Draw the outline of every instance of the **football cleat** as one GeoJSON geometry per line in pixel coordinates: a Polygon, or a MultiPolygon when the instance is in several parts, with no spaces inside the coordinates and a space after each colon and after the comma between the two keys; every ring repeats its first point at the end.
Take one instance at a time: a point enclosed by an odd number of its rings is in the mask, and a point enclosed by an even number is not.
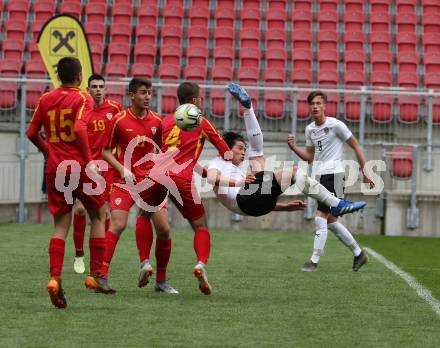
{"type": "Polygon", "coordinates": [[[98,274],[91,274],[87,276],[85,280],[85,284],[86,288],[91,289],[96,291],[94,292],[100,292],[106,294],[112,294],[116,293],[116,290],[110,286],[110,285],[107,278],[102,277],[98,274]]]}
{"type": "Polygon", "coordinates": [[[247,93],[245,89],[243,88],[238,84],[234,83],[229,83],[228,88],[229,92],[239,101],[241,105],[247,109],[251,109],[251,102],[252,102],[250,97],[247,93]]]}
{"type": "Polygon", "coordinates": [[[66,308],[67,306],[67,302],[64,291],[62,285],[61,278],[51,277],[48,283],[47,288],[51,301],[54,306],[58,308],[66,308]]]}
{"type": "Polygon", "coordinates": [[[316,272],[317,270],[318,264],[311,261],[309,261],[305,263],[301,269],[301,271],[306,272],[316,272]]]}
{"type": "Polygon", "coordinates": [[[340,216],[357,211],[364,208],[366,206],[366,202],[362,201],[357,202],[353,202],[349,200],[343,199],[341,199],[337,207],[332,207],[330,210],[332,215],[336,217],[340,216]]]}
{"type": "Polygon", "coordinates": [[[174,288],[170,285],[168,280],[162,280],[164,281],[160,281],[156,282],[154,289],[158,292],[164,292],[170,294],[178,294],[179,292],[174,288]]]}
{"type": "Polygon", "coordinates": [[[208,281],[207,275],[207,271],[205,265],[200,262],[194,267],[193,271],[193,275],[198,279],[199,283],[199,288],[202,293],[206,295],[210,295],[212,291],[212,289],[208,281]]]}
{"type": "Polygon", "coordinates": [[[360,254],[359,255],[354,257],[352,270],[355,272],[357,272],[362,266],[368,262],[368,255],[362,250],[360,254]]]}
{"type": "Polygon", "coordinates": [[[146,260],[141,263],[140,268],[138,280],[138,287],[141,288],[145,286],[149,283],[149,279],[153,274],[153,269],[150,263],[149,264],[149,260],[146,260]]]}
{"type": "Polygon", "coordinates": [[[82,257],[75,257],[74,262],[74,266],[73,264],[74,270],[75,272],[79,274],[83,274],[85,271],[84,257],[80,256],[82,257]]]}

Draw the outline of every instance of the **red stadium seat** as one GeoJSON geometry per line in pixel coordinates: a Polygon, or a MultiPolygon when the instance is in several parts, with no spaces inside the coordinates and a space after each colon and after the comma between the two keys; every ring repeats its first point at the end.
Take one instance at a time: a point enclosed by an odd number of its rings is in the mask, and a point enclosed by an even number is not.
{"type": "Polygon", "coordinates": [[[312,6],[313,0],[292,0],[293,4],[292,9],[293,11],[304,10],[310,11],[312,6]]]}
{"type": "Polygon", "coordinates": [[[390,0],[370,0],[371,12],[371,13],[378,12],[383,12],[388,13],[389,11],[390,0]]]}
{"type": "Polygon", "coordinates": [[[391,149],[391,157],[392,167],[391,176],[398,178],[407,179],[412,176],[413,147],[396,146],[391,149]]]}
{"type": "Polygon", "coordinates": [[[235,9],[233,8],[218,8],[215,12],[214,16],[216,23],[216,27],[226,27],[233,28],[234,26],[235,13],[235,9]]]}
{"type": "Polygon", "coordinates": [[[425,77],[425,84],[426,88],[440,89],[440,74],[435,73],[433,74],[427,74],[425,77]]]}
{"type": "Polygon", "coordinates": [[[184,70],[184,76],[187,80],[204,81],[206,78],[207,73],[207,69],[205,65],[192,66],[188,65],[184,70]]]}
{"type": "Polygon", "coordinates": [[[110,27],[110,39],[112,43],[130,43],[131,41],[131,37],[132,29],[131,25],[122,23],[115,23],[117,24],[112,24],[110,27]]]}
{"type": "Polygon", "coordinates": [[[38,78],[43,78],[46,76],[47,72],[46,68],[42,60],[37,59],[33,59],[26,62],[25,69],[26,76],[34,78],[40,77],[38,78]]]}
{"type": "Polygon", "coordinates": [[[5,27],[6,35],[7,39],[15,39],[23,41],[26,30],[27,25],[26,22],[22,21],[13,20],[9,20],[5,23],[5,27]]]}
{"type": "MultiPolygon", "coordinates": [[[[319,85],[326,86],[335,86],[338,84],[339,78],[337,71],[318,71],[318,81],[319,85]]],[[[333,95],[328,95],[326,106],[326,114],[331,117],[336,117],[337,113],[339,98],[333,95]]]]}
{"type": "Polygon", "coordinates": [[[26,21],[30,6],[27,0],[13,0],[15,1],[10,1],[8,2],[8,6],[9,20],[26,21]]]}
{"type": "Polygon", "coordinates": [[[162,46],[160,50],[161,60],[161,64],[172,65],[180,65],[181,61],[182,51],[181,53],[181,48],[182,47],[178,46],[166,45],[168,46],[162,46]]]}
{"type": "Polygon", "coordinates": [[[138,25],[136,28],[136,44],[148,44],[156,46],[156,42],[157,34],[156,27],[150,25],[144,24],[146,25],[138,25]]]}
{"type": "Polygon", "coordinates": [[[244,28],[248,28],[259,29],[262,18],[260,10],[257,8],[250,8],[252,9],[244,8],[246,9],[242,9],[240,17],[242,26],[241,24],[242,29],[244,28]]]}
{"type": "Polygon", "coordinates": [[[152,45],[148,44],[138,44],[134,46],[134,61],[137,63],[141,63],[144,65],[149,65],[153,66],[155,62],[156,51],[156,47],[152,45]]]}
{"type": "Polygon", "coordinates": [[[286,8],[286,6],[287,0],[271,0],[271,1],[267,3],[269,3],[269,7],[272,11],[274,9],[285,10],[286,8]]]}
{"type": "Polygon", "coordinates": [[[298,30],[299,31],[292,32],[292,42],[293,48],[294,50],[303,48],[307,49],[311,49],[312,37],[312,32],[310,31],[298,30]]]}
{"type": "Polygon", "coordinates": [[[318,57],[319,69],[321,70],[325,70],[329,71],[332,70],[336,71],[338,67],[338,54],[336,50],[320,50],[318,53],[318,57]]]}
{"type": "Polygon", "coordinates": [[[259,66],[261,58],[261,52],[259,49],[253,48],[244,48],[239,51],[240,66],[242,67],[259,68],[259,66]]]}
{"type": "Polygon", "coordinates": [[[233,67],[234,57],[234,49],[229,47],[222,47],[222,49],[216,50],[214,50],[213,61],[214,59],[214,65],[219,66],[233,67]]]}
{"type": "Polygon", "coordinates": [[[293,51],[292,56],[293,66],[294,70],[298,71],[299,70],[311,70],[312,66],[313,56],[311,49],[299,49],[293,51]]]}
{"type": "Polygon", "coordinates": [[[162,27],[162,46],[171,45],[177,46],[181,46],[182,31],[182,27],[168,25],[162,27]]]}
{"type": "Polygon", "coordinates": [[[157,24],[157,19],[159,15],[159,11],[155,4],[150,1],[147,6],[139,6],[137,11],[138,11],[137,15],[138,19],[138,25],[137,29],[139,30],[139,28],[145,25],[153,26],[155,29],[157,24]]]}
{"type": "Polygon", "coordinates": [[[338,37],[338,33],[334,31],[319,31],[317,37],[319,46],[319,50],[337,50],[338,37]]]}
{"type": "Polygon", "coordinates": [[[364,14],[361,12],[353,12],[349,11],[351,12],[345,12],[344,16],[345,32],[352,31],[363,31],[364,18],[364,14]]]}
{"type": "Polygon", "coordinates": [[[376,32],[389,32],[389,27],[391,23],[391,18],[388,12],[380,12],[372,11],[370,14],[370,20],[371,30],[373,33],[376,32]]]}
{"type": "MultiPolygon", "coordinates": [[[[381,95],[373,95],[371,99],[372,99],[372,119],[377,122],[390,122],[392,119],[392,112],[391,114],[393,100],[393,96],[381,95]]],[[[391,74],[383,71],[378,72],[373,72],[371,75],[371,82],[372,86],[377,87],[390,87],[392,82],[391,74]]]]}
{"type": "Polygon", "coordinates": [[[107,63],[107,67],[106,65],[105,70],[107,72],[107,76],[110,77],[127,77],[128,70],[126,64],[114,63],[107,63]]]}
{"type": "Polygon", "coordinates": [[[365,59],[365,55],[364,51],[346,51],[345,53],[345,57],[346,75],[351,74],[357,72],[362,72],[364,71],[365,59]]]}
{"type": "Polygon", "coordinates": [[[390,47],[391,43],[391,35],[387,32],[373,32],[370,34],[370,38],[371,50],[374,52],[384,51],[389,52],[390,47]]]}
{"type": "Polygon", "coordinates": [[[376,71],[371,74],[371,84],[376,87],[391,87],[392,81],[391,73],[383,71],[376,71]]]}
{"type": "Polygon", "coordinates": [[[24,41],[7,39],[7,40],[3,41],[2,48],[3,54],[3,58],[6,59],[16,60],[16,61],[20,62],[22,57],[22,54],[24,50],[24,41]]]}
{"type": "Polygon", "coordinates": [[[319,29],[320,31],[325,30],[329,30],[336,31],[337,29],[338,15],[336,11],[320,11],[318,14],[318,19],[319,29]]]}
{"type": "Polygon", "coordinates": [[[378,72],[382,71],[389,72],[391,71],[392,58],[390,53],[386,51],[380,51],[378,52],[372,52],[371,57],[371,61],[372,71],[374,72],[378,72]]]}
{"type": "Polygon", "coordinates": [[[194,3],[193,5],[189,10],[189,15],[190,25],[189,29],[192,27],[198,26],[203,27],[207,29],[210,15],[210,10],[206,5],[205,3],[203,7],[194,6],[194,3]]]}
{"type": "Polygon", "coordinates": [[[260,37],[260,33],[259,29],[246,28],[241,30],[240,31],[240,46],[241,48],[250,47],[259,48],[260,37]]]}
{"type": "Polygon", "coordinates": [[[0,109],[5,110],[10,110],[15,108],[16,107],[18,84],[15,82],[0,82],[0,96],[1,94],[0,101],[0,109]]]}
{"type": "Polygon", "coordinates": [[[425,70],[425,74],[438,73],[440,73],[440,54],[438,53],[431,53],[424,56],[425,70]]]}
{"type": "Polygon", "coordinates": [[[212,80],[218,82],[227,82],[233,79],[233,70],[231,67],[225,66],[214,66],[212,69],[212,80]]]}
{"type": "Polygon", "coordinates": [[[296,32],[294,31],[299,30],[311,31],[312,27],[313,16],[311,11],[307,10],[301,10],[297,11],[292,12],[292,22],[293,28],[292,32],[296,32]]]}
{"type": "Polygon", "coordinates": [[[264,95],[264,116],[271,119],[279,119],[284,117],[286,94],[282,92],[278,92],[266,91],[264,95]]]}
{"type": "Polygon", "coordinates": [[[80,2],[70,1],[65,1],[61,4],[60,13],[64,14],[68,14],[79,19],[80,19],[82,11],[82,6],[80,2]]]}
{"type": "Polygon", "coordinates": [[[56,7],[54,2],[52,1],[46,0],[48,1],[40,1],[34,2],[34,10],[35,16],[34,21],[44,21],[44,22],[51,18],[55,13],[55,11],[56,7]]]}
{"type": "MultiPolygon", "coordinates": [[[[301,86],[309,87],[312,81],[312,74],[311,70],[301,70],[297,71],[292,71],[291,78],[292,83],[296,85],[301,86]]],[[[300,93],[298,97],[297,104],[297,118],[303,120],[310,118],[309,107],[306,100],[308,94],[304,93],[300,93]]]]}
{"type": "Polygon", "coordinates": [[[235,5],[234,0],[217,0],[217,7],[220,8],[231,8],[231,9],[235,8],[235,5]]]}
{"type": "Polygon", "coordinates": [[[284,29],[270,29],[266,31],[266,44],[267,50],[270,50],[275,48],[279,48],[284,49],[286,44],[287,38],[287,34],[284,29]]]}
{"type": "Polygon", "coordinates": [[[354,95],[346,94],[344,98],[345,110],[344,114],[344,118],[349,121],[353,121],[355,122],[360,120],[360,95],[354,95]]]}
{"type": "Polygon", "coordinates": [[[40,98],[45,91],[47,87],[47,83],[30,83],[27,85],[26,92],[26,109],[31,110],[35,109],[38,103],[40,98]]]}
{"type": "Polygon", "coordinates": [[[175,92],[175,91],[166,89],[162,91],[162,96],[161,101],[162,99],[162,106],[161,104],[162,109],[162,113],[167,114],[169,114],[175,111],[176,107],[178,104],[177,98],[175,92]]]}
{"type": "Polygon", "coordinates": [[[398,116],[399,121],[403,123],[415,123],[419,121],[419,114],[420,98],[417,96],[400,96],[396,99],[398,99],[398,105],[399,109],[398,116]]]}
{"type": "Polygon", "coordinates": [[[301,70],[292,71],[291,76],[291,80],[293,84],[297,85],[306,86],[312,83],[312,74],[311,70],[303,69],[299,69],[301,70]]]}
{"type": "Polygon", "coordinates": [[[345,12],[351,12],[349,11],[356,12],[363,12],[363,8],[364,0],[345,0],[345,12]]]}
{"type": "Polygon", "coordinates": [[[113,63],[128,64],[130,55],[130,48],[129,44],[125,43],[110,43],[108,46],[108,50],[109,62],[113,63]]]}
{"type": "Polygon", "coordinates": [[[280,69],[284,70],[285,69],[288,56],[286,50],[278,48],[279,49],[272,49],[266,52],[266,60],[267,68],[272,69],[280,69]]]}
{"type": "Polygon", "coordinates": [[[285,71],[284,69],[272,68],[266,68],[264,74],[264,79],[265,83],[270,84],[283,84],[285,81],[285,71]]]}
{"type": "Polygon", "coordinates": [[[417,88],[419,84],[419,77],[417,73],[415,72],[402,72],[397,75],[397,79],[398,85],[399,87],[412,88],[417,88]]]}
{"type": "Polygon", "coordinates": [[[403,52],[397,55],[397,61],[399,72],[399,74],[403,72],[416,72],[419,61],[419,59],[418,55],[414,52],[403,52]]]}
{"type": "Polygon", "coordinates": [[[416,0],[396,0],[396,4],[397,14],[399,15],[403,13],[414,13],[417,2],[416,0]]]}
{"type": "Polygon", "coordinates": [[[218,27],[220,28],[215,28],[214,34],[215,46],[216,47],[233,47],[234,37],[234,29],[231,27],[218,27]]]}
{"type": "Polygon", "coordinates": [[[132,64],[131,69],[131,75],[132,77],[148,79],[151,80],[154,76],[154,67],[152,64],[148,64],[139,62],[140,63],[136,63],[132,64]]]}
{"type": "Polygon", "coordinates": [[[39,20],[41,21],[36,21],[31,24],[31,29],[32,37],[33,41],[36,41],[41,30],[43,26],[46,22],[45,20],[39,20]]]}
{"type": "Polygon", "coordinates": [[[398,29],[398,33],[409,32],[414,34],[415,30],[417,22],[417,17],[415,13],[399,13],[395,18],[398,29]]]}
{"type": "Polygon", "coordinates": [[[440,14],[440,3],[436,0],[421,0],[421,3],[423,11],[423,15],[432,14],[440,14]]]}
{"type": "Polygon", "coordinates": [[[363,50],[364,48],[363,44],[366,41],[365,36],[363,32],[349,31],[351,32],[346,32],[344,36],[345,50],[349,51],[350,50],[363,50]]]}
{"type": "Polygon", "coordinates": [[[158,75],[160,79],[165,80],[178,80],[180,76],[180,67],[179,65],[175,65],[161,64],[159,67],[158,75]]]}
{"type": "Polygon", "coordinates": [[[21,61],[6,59],[4,59],[0,61],[0,73],[1,73],[8,76],[17,76],[20,74],[21,66],[21,61]]]}
{"type": "Polygon", "coordinates": [[[133,7],[130,3],[126,2],[128,3],[117,3],[113,4],[111,11],[112,19],[113,24],[126,24],[131,26],[131,19],[133,15],[133,7]]]}
{"type": "Polygon", "coordinates": [[[399,53],[408,51],[410,52],[414,52],[416,51],[417,41],[417,36],[415,32],[403,32],[396,35],[396,41],[398,52],[399,53]]]}
{"type": "Polygon", "coordinates": [[[89,45],[91,53],[95,72],[97,71],[101,71],[102,62],[102,58],[104,50],[104,46],[102,42],[89,42],[89,45]]]}
{"type": "Polygon", "coordinates": [[[125,86],[107,84],[106,87],[106,95],[107,99],[110,99],[122,105],[123,105],[123,99],[126,94],[125,86]]]}
{"type": "Polygon", "coordinates": [[[423,49],[425,54],[432,53],[440,53],[440,33],[427,33],[422,36],[423,45],[423,49]]]}
{"type": "Polygon", "coordinates": [[[107,10],[107,4],[105,3],[91,2],[85,6],[85,12],[87,20],[87,23],[105,23],[105,21],[107,10]]]}
{"type": "Polygon", "coordinates": [[[423,31],[425,34],[428,33],[440,33],[440,14],[438,13],[430,13],[422,15],[422,19],[423,31]]]}
{"type": "Polygon", "coordinates": [[[287,21],[287,14],[284,10],[274,9],[269,9],[269,10],[266,15],[267,25],[268,29],[280,29],[284,30],[285,28],[285,24],[287,21]]]}
{"type": "Polygon", "coordinates": [[[42,61],[40,60],[42,60],[37,43],[35,42],[30,42],[28,46],[28,50],[30,55],[30,59],[34,60],[35,59],[42,61]]]}
{"type": "Polygon", "coordinates": [[[197,26],[192,26],[188,28],[187,37],[188,35],[188,45],[191,46],[202,46],[207,47],[209,36],[209,31],[207,27],[197,26]]]}
{"type": "Polygon", "coordinates": [[[182,20],[184,16],[184,11],[183,7],[179,6],[169,5],[167,5],[163,8],[162,13],[164,20],[164,25],[167,26],[175,26],[180,27],[182,24],[182,20]]]}
{"type": "Polygon", "coordinates": [[[202,66],[206,67],[207,66],[208,56],[208,48],[204,46],[194,46],[196,47],[190,46],[192,47],[188,47],[187,52],[188,66],[202,66]]]}
{"type": "Polygon", "coordinates": [[[105,39],[106,31],[106,27],[104,23],[96,22],[87,22],[85,26],[85,31],[87,35],[88,41],[91,42],[103,43],[105,39]]]}
{"type": "Polygon", "coordinates": [[[318,0],[319,7],[319,11],[337,11],[338,1],[336,0],[318,0]]]}
{"type": "Polygon", "coordinates": [[[259,79],[259,72],[257,68],[244,67],[240,67],[237,73],[237,77],[240,82],[249,83],[257,83],[259,79]]]}
{"type": "Polygon", "coordinates": [[[253,1],[247,1],[242,3],[243,8],[250,9],[260,9],[261,5],[261,1],[259,0],[255,0],[253,1]]]}

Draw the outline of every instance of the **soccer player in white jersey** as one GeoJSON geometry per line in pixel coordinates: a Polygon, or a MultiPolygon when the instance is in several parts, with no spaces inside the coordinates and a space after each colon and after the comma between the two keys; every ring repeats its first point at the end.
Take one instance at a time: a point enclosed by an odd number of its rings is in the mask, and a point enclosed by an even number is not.
{"type": "Polygon", "coordinates": [[[330,208],[333,214],[337,216],[356,211],[363,208],[366,204],[365,202],[352,202],[335,197],[324,187],[315,180],[307,176],[304,171],[295,166],[272,172],[264,170],[265,162],[263,151],[263,135],[251,104],[251,99],[243,88],[236,84],[230,83],[229,92],[245,107],[244,118],[249,145],[248,157],[250,162],[250,174],[245,176],[239,167],[245,159],[246,145],[244,139],[237,133],[231,132],[225,133],[225,139],[232,151],[233,157],[231,161],[227,161],[220,157],[215,157],[208,165],[208,181],[214,185],[214,191],[222,204],[231,211],[242,215],[257,216],[265,215],[272,211],[290,211],[303,209],[305,205],[300,201],[293,201],[283,204],[277,202],[279,196],[291,185],[296,184],[303,193],[318,200],[330,208]]]}
{"type": "MultiPolygon", "coordinates": [[[[310,163],[314,160],[314,170],[319,177],[319,182],[337,197],[342,198],[344,194],[344,170],[341,159],[344,144],[347,143],[354,151],[363,173],[363,181],[372,188],[374,184],[365,171],[365,157],[362,149],[355,137],[343,122],[325,115],[325,108],[327,97],[322,91],[314,91],[308,95],[307,101],[314,121],[305,128],[306,148],[301,148],[296,145],[294,135],[289,134],[288,139],[289,147],[302,159],[310,163]]],[[[319,202],[315,219],[315,235],[312,255],[310,260],[303,265],[302,271],[312,272],[317,270],[319,260],[324,251],[329,228],[335,234],[338,239],[352,251],[354,258],[352,270],[357,272],[368,260],[366,253],[362,250],[350,232],[331,212],[326,205],[319,202]]]]}

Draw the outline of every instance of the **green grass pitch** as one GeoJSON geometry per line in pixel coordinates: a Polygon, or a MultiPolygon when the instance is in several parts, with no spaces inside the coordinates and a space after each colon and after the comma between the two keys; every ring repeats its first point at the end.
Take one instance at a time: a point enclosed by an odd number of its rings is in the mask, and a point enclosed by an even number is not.
{"type": "MultiPolygon", "coordinates": [[[[440,340],[440,319],[426,302],[400,278],[374,259],[357,273],[351,271],[352,255],[330,232],[327,248],[316,273],[302,273],[299,269],[308,258],[312,247],[313,234],[259,231],[211,231],[212,251],[208,270],[213,293],[210,297],[201,294],[191,273],[195,260],[192,244],[193,233],[188,230],[173,230],[173,250],[169,267],[170,283],[181,292],[174,296],[154,292],[152,284],[143,289],[137,289],[138,260],[133,229],[126,230],[118,245],[111,269],[110,282],[118,291],[116,295],[103,295],[87,291],[83,285],[84,276],[73,273],[73,242],[70,235],[66,247],[63,280],[69,306],[65,311],[52,307],[46,291],[48,276],[48,244],[51,225],[0,225],[1,284],[0,289],[0,347],[252,347],[438,347],[440,340]]],[[[381,254],[408,273],[440,300],[440,239],[364,236],[358,238],[363,246],[368,246],[381,254]]]]}

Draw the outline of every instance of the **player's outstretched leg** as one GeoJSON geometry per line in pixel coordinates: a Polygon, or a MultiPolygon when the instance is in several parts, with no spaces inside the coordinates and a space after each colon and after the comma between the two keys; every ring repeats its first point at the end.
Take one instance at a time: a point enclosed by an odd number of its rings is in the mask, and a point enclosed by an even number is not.
{"type": "Polygon", "coordinates": [[[67,306],[67,302],[62,285],[62,283],[61,278],[55,277],[51,277],[48,283],[47,288],[51,301],[54,306],[58,308],[66,308],[67,306]]]}
{"type": "Polygon", "coordinates": [[[228,88],[229,92],[239,101],[241,105],[247,109],[251,109],[251,98],[243,88],[238,84],[234,83],[229,83],[228,88]]]}
{"type": "Polygon", "coordinates": [[[362,209],[366,206],[366,202],[362,201],[354,202],[345,199],[341,199],[338,205],[339,206],[333,207],[331,209],[331,214],[336,217],[355,212],[362,209]]]}
{"type": "Polygon", "coordinates": [[[194,276],[198,279],[199,283],[199,288],[202,293],[206,295],[210,295],[212,291],[212,289],[208,281],[207,272],[205,264],[201,262],[198,262],[196,266],[194,267],[193,272],[194,276]]]}
{"type": "Polygon", "coordinates": [[[138,282],[138,287],[141,288],[146,286],[149,282],[150,277],[153,275],[153,269],[149,261],[150,260],[144,260],[140,265],[139,275],[138,282]]]}

